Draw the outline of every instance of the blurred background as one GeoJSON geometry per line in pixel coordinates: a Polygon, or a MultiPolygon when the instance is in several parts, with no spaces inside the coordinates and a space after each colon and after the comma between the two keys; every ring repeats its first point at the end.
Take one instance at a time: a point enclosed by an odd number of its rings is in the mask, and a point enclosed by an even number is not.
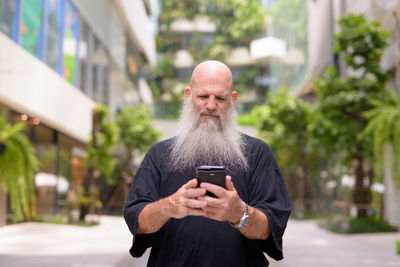
{"type": "MultiPolygon", "coordinates": [[[[238,97],[236,105],[241,131],[260,138],[270,145],[284,174],[293,206],[291,221],[313,220],[322,229],[343,234],[388,232],[398,236],[400,221],[400,0],[213,0],[0,0],[0,232],[21,222],[41,222],[66,225],[100,226],[103,216],[116,216],[121,220],[122,207],[134,175],[147,149],[155,142],[174,135],[185,88],[189,83],[192,70],[199,62],[209,59],[221,60],[231,68],[238,97]]],[[[390,251],[400,254],[400,236],[388,245],[390,251]]]]}

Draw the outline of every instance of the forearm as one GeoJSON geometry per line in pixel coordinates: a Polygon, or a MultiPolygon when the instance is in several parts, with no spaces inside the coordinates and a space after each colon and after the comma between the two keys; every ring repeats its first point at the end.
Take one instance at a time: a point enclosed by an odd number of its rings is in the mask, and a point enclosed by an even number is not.
{"type": "Polygon", "coordinates": [[[197,183],[197,179],[192,179],[181,187],[177,192],[170,196],[159,200],[144,207],[139,215],[136,231],[139,234],[147,234],[156,232],[171,218],[179,219],[189,215],[196,216],[204,216],[205,214],[201,208],[205,207],[206,203],[205,201],[197,200],[197,198],[205,195],[206,190],[200,188],[196,188],[197,183]]]}
{"type": "Polygon", "coordinates": [[[168,199],[165,198],[149,204],[144,207],[139,215],[138,220],[136,231],[137,234],[148,234],[156,232],[171,218],[166,211],[168,204],[168,199]]]}
{"type": "Polygon", "coordinates": [[[267,218],[265,214],[261,211],[253,207],[249,206],[248,205],[249,214],[250,218],[249,223],[246,227],[240,229],[240,232],[245,236],[250,239],[258,239],[263,240],[267,239],[270,233],[269,223],[267,218]]]}

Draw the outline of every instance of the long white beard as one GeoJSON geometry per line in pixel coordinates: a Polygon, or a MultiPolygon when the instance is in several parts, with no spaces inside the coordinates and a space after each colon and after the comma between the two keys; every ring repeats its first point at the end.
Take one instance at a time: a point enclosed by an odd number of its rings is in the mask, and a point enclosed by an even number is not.
{"type": "Polygon", "coordinates": [[[243,153],[244,143],[240,133],[237,129],[236,114],[232,102],[224,114],[213,113],[211,114],[219,116],[219,120],[211,118],[203,117],[200,114],[210,114],[205,110],[197,110],[192,101],[191,96],[184,101],[181,118],[179,125],[179,134],[173,143],[171,155],[172,159],[172,169],[176,171],[183,171],[195,168],[202,165],[221,165],[226,167],[230,170],[245,170],[249,167],[247,161],[243,153]]]}

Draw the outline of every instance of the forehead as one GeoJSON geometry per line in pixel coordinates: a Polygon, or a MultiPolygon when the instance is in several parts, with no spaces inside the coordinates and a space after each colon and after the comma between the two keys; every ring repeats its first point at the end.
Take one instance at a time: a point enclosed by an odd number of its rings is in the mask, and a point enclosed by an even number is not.
{"type": "Polygon", "coordinates": [[[232,91],[232,77],[229,71],[226,71],[225,69],[212,66],[211,68],[202,68],[197,70],[193,73],[191,86],[193,91],[198,93],[206,91],[221,94],[230,94],[232,91]]]}

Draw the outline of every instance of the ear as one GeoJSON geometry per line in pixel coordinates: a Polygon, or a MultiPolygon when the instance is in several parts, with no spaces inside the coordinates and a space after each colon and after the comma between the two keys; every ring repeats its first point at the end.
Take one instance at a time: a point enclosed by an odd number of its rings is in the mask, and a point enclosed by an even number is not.
{"type": "Polygon", "coordinates": [[[237,91],[233,91],[232,94],[232,102],[235,103],[237,98],[237,91]]]}
{"type": "Polygon", "coordinates": [[[191,88],[187,87],[185,89],[185,98],[188,98],[191,94],[191,88]]]}

